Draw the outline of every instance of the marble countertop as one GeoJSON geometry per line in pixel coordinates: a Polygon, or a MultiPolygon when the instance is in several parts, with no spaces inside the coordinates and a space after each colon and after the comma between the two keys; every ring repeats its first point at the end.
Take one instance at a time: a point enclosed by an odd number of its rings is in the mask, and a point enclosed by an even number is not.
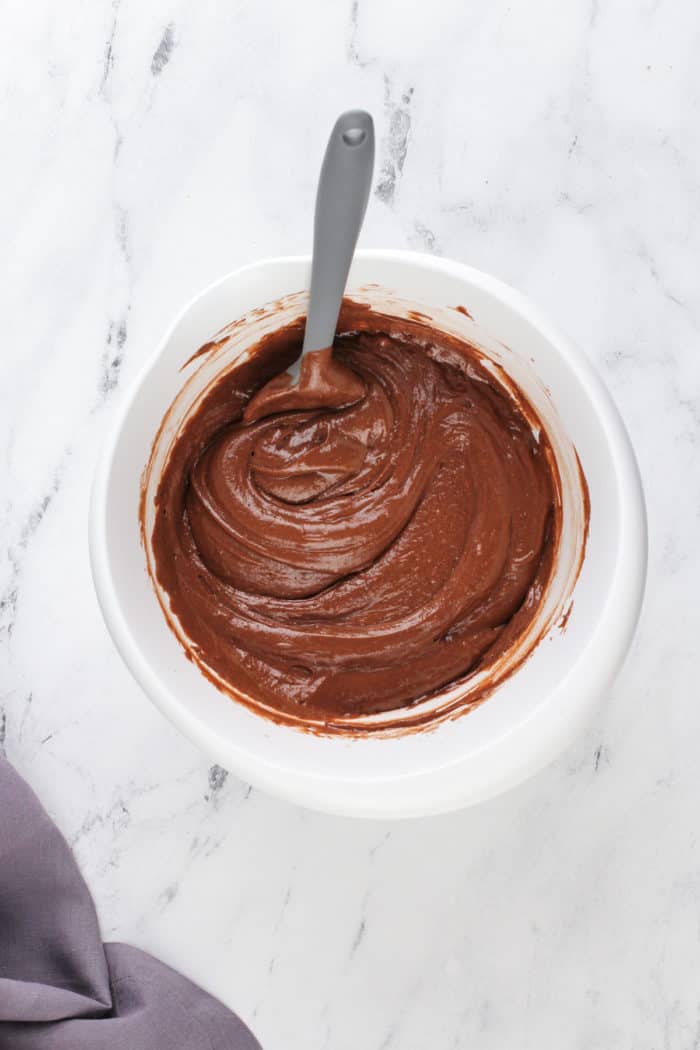
{"type": "Polygon", "coordinates": [[[4,250],[0,413],[0,747],[30,781],[71,843],[96,898],[105,938],[126,940],[159,955],[237,1009],[268,1050],[437,1050],[563,1047],[692,1049],[700,1043],[700,709],[698,639],[700,632],[700,283],[700,9],[695,0],[443,1],[418,6],[383,0],[231,2],[37,0],[10,4],[0,45],[5,152],[0,179],[0,228],[4,250]],[[601,713],[572,748],[534,780],[481,808],[423,822],[362,823],[316,815],[267,797],[211,764],[157,714],[124,668],[101,621],[91,583],[86,538],[88,494],[96,453],[120,395],[183,302],[220,274],[259,257],[308,250],[315,177],[328,130],[337,112],[352,105],[368,106],[378,117],[379,170],[362,244],[412,247],[467,261],[523,289],[587,350],[605,376],[629,427],[645,481],[650,519],[650,573],[644,614],[633,653],[601,713]]]}

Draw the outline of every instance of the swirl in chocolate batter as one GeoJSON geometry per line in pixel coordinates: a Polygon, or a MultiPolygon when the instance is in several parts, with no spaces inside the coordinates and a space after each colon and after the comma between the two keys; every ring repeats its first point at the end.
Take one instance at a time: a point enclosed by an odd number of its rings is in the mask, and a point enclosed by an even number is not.
{"type": "Polygon", "coordinates": [[[345,302],[333,355],[352,377],[353,403],[344,407],[280,405],[243,415],[254,394],[298,355],[303,333],[301,320],[264,337],[247,359],[215,382],[175,438],[158,484],[151,546],[156,578],[188,640],[189,656],[236,697],[279,720],[332,727],[340,719],[403,708],[492,664],[528,629],[550,578],[561,526],[560,484],[555,459],[544,429],[533,428],[534,411],[523,395],[501,385],[475,348],[420,321],[382,316],[363,306],[345,302]]]}

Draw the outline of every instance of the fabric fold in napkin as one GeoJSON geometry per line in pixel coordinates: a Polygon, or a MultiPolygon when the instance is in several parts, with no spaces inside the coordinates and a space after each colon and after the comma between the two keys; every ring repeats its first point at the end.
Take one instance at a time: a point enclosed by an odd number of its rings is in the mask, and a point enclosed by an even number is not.
{"type": "Polygon", "coordinates": [[[0,757],[0,1050],[260,1050],[260,1045],[244,1024],[223,1005],[176,972],[140,950],[119,943],[102,945],[94,903],[67,845],[33,793],[4,758],[0,757]]]}

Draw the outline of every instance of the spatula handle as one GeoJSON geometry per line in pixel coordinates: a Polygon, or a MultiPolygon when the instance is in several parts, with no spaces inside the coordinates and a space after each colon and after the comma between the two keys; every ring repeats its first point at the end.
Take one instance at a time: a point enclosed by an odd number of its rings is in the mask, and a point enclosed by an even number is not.
{"type": "Polygon", "coordinates": [[[360,110],[352,110],[341,115],[334,126],[327,146],[319,179],[315,211],[313,256],[310,301],[302,353],[329,347],[333,342],[342,298],[359,233],[364,217],[371,187],[375,149],[373,120],[368,113],[360,110]]]}

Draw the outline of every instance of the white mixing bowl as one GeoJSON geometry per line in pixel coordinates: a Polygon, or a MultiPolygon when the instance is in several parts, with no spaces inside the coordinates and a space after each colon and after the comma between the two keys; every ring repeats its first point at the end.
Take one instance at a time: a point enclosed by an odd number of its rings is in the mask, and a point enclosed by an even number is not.
{"type": "MultiPolygon", "coordinates": [[[[313,808],[357,816],[394,817],[435,813],[478,802],[511,787],[550,761],[573,737],[597,701],[605,695],[627,652],[640,611],[646,568],[646,521],[641,483],[629,440],[613,401],[587,359],[521,295],[493,278],[456,262],[400,251],[358,251],[350,276],[347,293],[396,314],[412,308],[428,315],[436,325],[464,335],[515,379],[535,405],[549,432],[563,478],[564,528],[557,574],[539,616],[546,632],[529,657],[475,710],[421,732],[365,735],[359,738],[317,735],[273,723],[226,696],[187,659],[157,600],[139,530],[141,479],[163,419],[154,462],[161,462],[180,420],[212,377],[258,340],[262,331],[303,312],[310,271],[309,258],[275,258],[238,270],[210,286],[184,309],[123,401],[96,475],[91,509],[90,548],[96,590],[109,631],[133,675],[164,714],[219,764],[263,789],[313,808]],[[579,487],[573,483],[578,454],[590,491],[590,529],[581,573],[576,576],[582,510],[579,487]],[[248,315],[222,352],[187,361],[224,326],[248,315]]],[[[146,520],[150,520],[157,469],[145,490],[146,520]]]]}

